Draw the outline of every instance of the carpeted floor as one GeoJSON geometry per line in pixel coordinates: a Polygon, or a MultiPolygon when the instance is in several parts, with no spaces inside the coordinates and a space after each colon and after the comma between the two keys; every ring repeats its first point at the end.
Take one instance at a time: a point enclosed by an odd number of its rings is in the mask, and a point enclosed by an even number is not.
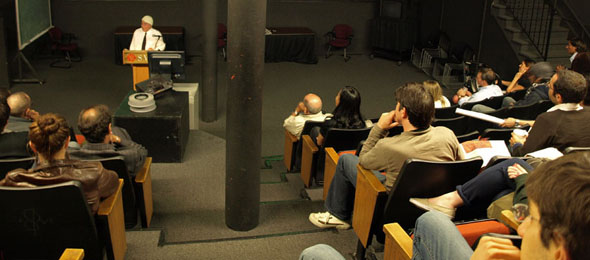
{"type": "MultiPolygon", "coordinates": [[[[282,122],[306,93],[314,92],[323,97],[325,111],[331,111],[334,106],[334,97],[342,86],[349,85],[357,87],[363,96],[362,111],[366,118],[376,117],[383,112],[393,109],[395,105],[393,95],[395,88],[408,81],[422,81],[428,78],[421,72],[407,63],[398,66],[396,62],[380,59],[371,60],[365,56],[355,55],[347,64],[337,57],[326,60],[322,58],[316,66],[292,63],[265,63],[263,102],[260,223],[254,230],[246,232],[234,231],[226,227],[224,221],[225,197],[225,132],[226,64],[220,58],[218,68],[218,120],[210,123],[201,122],[199,131],[191,131],[183,163],[153,164],[152,169],[154,208],[152,227],[145,229],[136,228],[127,232],[128,251],[126,259],[296,259],[304,248],[319,243],[330,244],[344,254],[355,251],[357,238],[353,231],[320,230],[307,221],[309,213],[323,210],[323,201],[301,199],[303,185],[297,174],[286,173],[279,156],[283,153],[283,133],[282,122]]],[[[43,113],[56,112],[64,115],[71,125],[75,125],[79,111],[90,104],[103,103],[114,109],[131,88],[131,68],[114,65],[111,57],[92,57],[74,65],[69,70],[49,68],[49,60],[32,60],[33,64],[46,81],[45,85],[31,84],[14,85],[10,91],[24,91],[30,94],[33,100],[33,108],[43,113]]],[[[200,60],[196,57],[186,69],[188,82],[200,82],[200,60]]],[[[321,194],[321,189],[307,192],[321,194]]]]}

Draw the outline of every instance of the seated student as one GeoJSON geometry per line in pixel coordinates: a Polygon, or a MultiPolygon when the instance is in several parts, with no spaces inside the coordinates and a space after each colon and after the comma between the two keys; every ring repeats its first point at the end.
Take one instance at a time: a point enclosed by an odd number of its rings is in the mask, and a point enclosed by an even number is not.
{"type": "Polygon", "coordinates": [[[526,181],[529,200],[529,215],[518,228],[518,233],[522,238],[521,249],[515,247],[510,240],[483,236],[474,252],[452,222],[443,215],[435,212],[426,213],[417,219],[413,242],[413,259],[528,259],[586,259],[590,253],[590,188],[590,179],[588,175],[590,168],[590,152],[581,152],[564,156],[554,161],[546,163],[535,170],[526,181]]]}
{"type": "MultiPolygon", "coordinates": [[[[554,73],[552,66],[547,62],[539,62],[531,66],[527,71],[526,75],[528,79],[532,84],[527,90],[526,94],[522,99],[517,101],[510,97],[505,97],[502,103],[502,107],[517,106],[523,106],[533,104],[539,101],[545,100],[549,100],[548,93],[548,83],[554,73]]],[[[485,113],[495,112],[495,109],[477,103],[472,109],[473,111],[485,113]]]]}
{"type": "MultiPolygon", "coordinates": [[[[554,147],[561,151],[570,146],[590,146],[590,125],[586,124],[590,117],[590,111],[579,105],[583,100],[586,95],[587,89],[585,78],[580,74],[576,72],[568,70],[563,70],[553,76],[549,86],[549,97],[555,106],[538,116],[535,121],[526,121],[522,120],[523,124],[527,124],[532,126],[527,137],[523,137],[513,134],[510,142],[512,146],[512,156],[520,156],[548,147],[554,147]]],[[[509,118],[501,125],[505,127],[510,127],[515,125],[517,120],[509,118]]]]}
{"type": "MultiPolygon", "coordinates": [[[[522,139],[514,135],[510,142],[522,147],[513,148],[513,155],[519,156],[549,147],[554,147],[562,151],[568,147],[590,147],[590,125],[585,122],[590,121],[590,111],[583,109],[579,104],[585,96],[586,90],[586,80],[579,74],[569,70],[562,70],[551,79],[550,97],[557,104],[550,111],[539,115],[527,138],[522,139]]],[[[477,176],[463,185],[458,186],[456,191],[445,194],[438,197],[427,199],[418,199],[412,198],[411,202],[424,209],[437,209],[452,217],[456,208],[463,205],[467,206],[486,207],[496,198],[515,190],[517,185],[514,179],[519,175],[510,178],[510,173],[521,172],[525,169],[530,172],[534,167],[519,159],[510,159],[486,169],[477,176]]]]}
{"type": "Polygon", "coordinates": [[[519,68],[513,79],[510,81],[501,80],[501,84],[507,86],[505,93],[509,93],[529,88],[532,85],[527,76],[527,72],[534,63],[536,62],[530,59],[525,59],[519,64],[519,68]]]}
{"type": "Polygon", "coordinates": [[[321,127],[312,128],[310,135],[320,147],[323,143],[323,140],[329,129],[333,128],[356,129],[361,129],[367,127],[366,123],[363,118],[360,112],[361,97],[359,91],[355,88],[350,86],[346,86],[339,91],[335,98],[335,102],[336,106],[331,115],[327,116],[321,127]]]}
{"type": "MultiPolygon", "coordinates": [[[[576,72],[581,73],[580,71],[574,70],[574,66],[576,62],[576,58],[577,60],[579,58],[578,54],[587,52],[587,46],[585,42],[578,38],[571,38],[573,39],[569,39],[567,45],[564,47],[571,56],[569,58],[571,65],[570,69],[576,71],[576,72]]],[[[559,71],[565,69],[565,66],[561,65],[558,65],[555,70],[559,71]]]]}
{"type": "Polygon", "coordinates": [[[316,121],[324,121],[327,115],[322,112],[322,102],[321,98],[317,94],[309,93],[304,97],[303,101],[299,102],[294,111],[289,117],[284,120],[283,127],[288,131],[299,139],[305,123],[307,120],[316,121]]]}
{"type": "Polygon", "coordinates": [[[308,218],[313,224],[321,228],[335,227],[339,229],[348,229],[351,225],[345,221],[350,219],[353,210],[357,172],[357,164],[374,171],[376,177],[385,184],[386,190],[391,190],[397,176],[406,159],[414,158],[437,161],[451,161],[463,159],[464,155],[460,152],[458,140],[451,130],[445,127],[434,127],[430,125],[434,116],[434,102],[432,96],[418,83],[408,83],[394,91],[397,102],[396,108],[388,113],[384,113],[373,127],[358,157],[350,154],[345,154],[339,158],[335,173],[325,203],[327,212],[311,213],[308,218]],[[403,133],[392,137],[386,137],[389,129],[399,125],[403,127],[403,133]],[[381,175],[377,170],[386,170],[386,176],[381,175]]]}
{"type": "Polygon", "coordinates": [[[104,169],[100,162],[81,161],[68,159],[66,151],[70,140],[70,132],[69,127],[65,119],[59,115],[49,113],[38,117],[31,125],[29,133],[30,145],[38,159],[36,167],[28,170],[22,169],[17,169],[9,172],[4,179],[0,181],[0,185],[4,186],[27,187],[35,187],[56,184],[74,180],[80,181],[87,201],[93,213],[97,212],[100,199],[104,199],[114,193],[118,186],[118,177],[116,173],[112,171],[104,169]]]}
{"type": "Polygon", "coordinates": [[[423,82],[423,85],[426,90],[432,95],[435,101],[434,102],[435,108],[443,108],[448,107],[451,105],[449,100],[442,94],[442,90],[438,82],[433,80],[428,80],[423,82]]]}
{"type": "MultiPolygon", "coordinates": [[[[329,129],[333,128],[350,129],[360,129],[368,127],[370,122],[365,122],[360,112],[361,97],[359,91],[355,88],[350,86],[346,86],[339,91],[335,98],[335,102],[336,106],[331,115],[327,116],[321,127],[315,127],[311,129],[310,136],[315,143],[320,147],[323,145],[324,139],[329,129]]],[[[315,180],[318,185],[323,185],[324,173],[324,163],[319,163],[316,168],[315,180]]],[[[325,155],[322,150],[319,155],[319,161],[322,162],[325,160],[325,155]]]]}
{"type": "Polygon", "coordinates": [[[31,99],[29,95],[24,92],[16,92],[7,97],[7,102],[11,109],[11,114],[7,124],[6,129],[16,132],[28,132],[30,125],[35,118],[39,116],[39,113],[31,108],[31,99]]]}
{"type": "Polygon", "coordinates": [[[116,156],[123,156],[130,176],[135,176],[138,170],[143,166],[148,152],[146,148],[139,144],[133,142],[126,130],[120,127],[112,126],[112,117],[107,106],[102,104],[89,107],[80,112],[78,120],[78,128],[86,140],[79,149],[73,148],[68,150],[70,157],[81,160],[88,159],[93,159],[106,158],[116,156]]]}
{"type": "Polygon", "coordinates": [[[495,72],[490,68],[484,67],[479,69],[476,78],[477,85],[479,86],[479,90],[473,94],[465,88],[462,88],[458,90],[456,95],[453,98],[453,102],[458,103],[460,106],[467,102],[478,102],[492,97],[504,95],[501,89],[496,83],[497,80],[495,72]]]}
{"type": "Polygon", "coordinates": [[[581,74],[585,74],[590,73],[590,52],[583,52],[576,55],[576,58],[572,64],[572,66],[571,70],[575,71],[581,74]]]}
{"type": "Polygon", "coordinates": [[[5,127],[7,124],[10,113],[10,108],[5,99],[0,99],[0,159],[8,159],[28,157],[32,156],[32,154],[28,148],[28,132],[6,132],[5,127]]]}

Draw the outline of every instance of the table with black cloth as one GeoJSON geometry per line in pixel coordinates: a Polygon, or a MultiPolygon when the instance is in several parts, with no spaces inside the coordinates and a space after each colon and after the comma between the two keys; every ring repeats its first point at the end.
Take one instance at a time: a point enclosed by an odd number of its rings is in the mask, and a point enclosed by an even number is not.
{"type": "Polygon", "coordinates": [[[182,162],[183,155],[187,144],[189,132],[189,115],[188,92],[177,92],[173,90],[168,90],[155,96],[155,99],[157,108],[153,111],[145,113],[137,113],[130,111],[128,103],[128,96],[136,92],[130,91],[120,104],[114,115],[114,125],[126,129],[134,141],[146,147],[148,151],[148,156],[152,157],[154,162],[182,162]]]}
{"type": "MultiPolygon", "coordinates": [[[[159,26],[154,28],[161,32],[163,39],[166,44],[166,51],[185,51],[184,34],[184,27],[176,26],[159,26]]],[[[122,53],[123,49],[129,48],[132,38],[134,31],[140,27],[137,26],[121,26],[117,27],[114,33],[114,46],[115,64],[122,65],[122,53]]]]}
{"type": "Polygon", "coordinates": [[[272,27],[268,29],[271,30],[272,34],[266,35],[265,44],[265,62],[278,62],[287,61],[310,64],[316,64],[318,61],[315,51],[315,32],[306,27],[272,27]]]}

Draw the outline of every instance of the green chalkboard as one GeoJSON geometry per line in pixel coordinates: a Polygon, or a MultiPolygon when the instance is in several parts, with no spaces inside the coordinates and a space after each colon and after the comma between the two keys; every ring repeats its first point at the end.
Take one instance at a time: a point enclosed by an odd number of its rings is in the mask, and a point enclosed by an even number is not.
{"type": "Polygon", "coordinates": [[[45,33],[52,27],[50,4],[50,0],[16,0],[16,9],[17,25],[19,50],[21,50],[45,33]]]}

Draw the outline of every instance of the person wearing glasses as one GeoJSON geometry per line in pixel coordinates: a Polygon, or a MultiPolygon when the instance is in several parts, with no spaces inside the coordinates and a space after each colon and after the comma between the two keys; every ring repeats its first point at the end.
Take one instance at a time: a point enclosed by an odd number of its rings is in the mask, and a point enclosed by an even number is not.
{"type": "MultiPolygon", "coordinates": [[[[526,123],[533,126],[526,137],[520,136],[513,133],[510,140],[513,156],[520,156],[549,147],[554,147],[563,152],[568,147],[590,147],[590,124],[586,123],[590,120],[590,110],[584,108],[578,104],[584,99],[586,92],[586,79],[578,73],[568,70],[564,70],[557,73],[552,79],[549,92],[551,99],[556,105],[547,112],[540,114],[535,121],[526,123]]],[[[464,206],[476,209],[486,208],[492,203],[494,199],[516,190],[522,170],[532,171],[534,165],[517,158],[513,158],[489,167],[474,178],[462,185],[457,186],[456,190],[434,198],[413,198],[409,201],[424,210],[437,210],[452,218],[457,207],[464,206]]]]}
{"type": "Polygon", "coordinates": [[[528,208],[530,213],[519,226],[518,233],[523,239],[520,248],[516,247],[509,239],[487,236],[481,238],[475,250],[470,247],[449,218],[437,212],[428,212],[422,215],[416,222],[413,244],[413,259],[545,259],[586,259],[590,253],[590,184],[590,152],[576,152],[543,164],[532,172],[526,182],[529,200],[528,208]]]}

